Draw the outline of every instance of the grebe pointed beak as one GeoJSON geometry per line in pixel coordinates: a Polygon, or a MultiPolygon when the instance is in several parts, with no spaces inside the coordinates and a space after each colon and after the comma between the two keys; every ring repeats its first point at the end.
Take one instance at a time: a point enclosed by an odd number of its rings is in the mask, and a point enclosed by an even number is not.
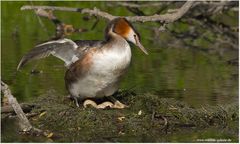
{"type": "Polygon", "coordinates": [[[135,45],[139,47],[147,56],[148,54],[148,53],[146,49],[144,47],[140,42],[138,39],[134,39],[136,40],[136,44],[135,45]]]}

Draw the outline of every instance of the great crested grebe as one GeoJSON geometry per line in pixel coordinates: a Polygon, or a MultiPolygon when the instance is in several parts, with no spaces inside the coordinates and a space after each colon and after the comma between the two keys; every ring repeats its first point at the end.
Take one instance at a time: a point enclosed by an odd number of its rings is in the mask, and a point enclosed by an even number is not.
{"type": "Polygon", "coordinates": [[[140,42],[140,37],[138,33],[130,23],[124,18],[116,18],[109,23],[105,30],[105,40],[81,40],[73,41],[67,38],[47,42],[36,46],[28,53],[22,58],[16,70],[18,70],[24,65],[31,60],[43,58],[52,55],[64,61],[67,68],[65,75],[65,82],[66,88],[70,94],[70,95],[75,101],[77,106],[79,106],[78,101],[79,99],[96,98],[101,97],[105,97],[111,98],[111,102],[114,100],[114,104],[112,103],[109,106],[113,108],[122,108],[126,107],[126,106],[113,98],[112,96],[118,89],[120,80],[125,73],[129,66],[131,59],[131,51],[130,46],[128,42],[132,43],[139,47],[145,54],[149,54],[147,52],[140,42]]]}

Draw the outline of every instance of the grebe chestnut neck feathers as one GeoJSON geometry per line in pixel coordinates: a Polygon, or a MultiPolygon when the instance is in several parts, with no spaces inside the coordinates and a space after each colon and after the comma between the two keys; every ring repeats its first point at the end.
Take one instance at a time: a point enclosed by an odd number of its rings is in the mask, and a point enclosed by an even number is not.
{"type": "MultiPolygon", "coordinates": [[[[118,90],[120,80],[127,70],[129,66],[131,59],[131,51],[130,46],[128,42],[132,43],[139,47],[145,54],[148,54],[146,50],[142,45],[140,41],[140,36],[131,24],[124,18],[117,18],[109,22],[105,30],[105,40],[101,41],[99,40],[83,40],[73,41],[67,38],[47,42],[36,46],[22,58],[17,68],[19,69],[28,62],[32,60],[46,57],[52,55],[64,61],[67,68],[65,75],[65,82],[66,88],[71,96],[75,101],[77,106],[79,106],[78,101],[79,99],[83,99],[101,97],[106,97],[111,99],[115,103],[107,102],[108,106],[114,108],[122,108],[127,107],[115,99],[111,96],[118,90]]],[[[99,105],[94,106],[97,108],[106,108],[99,105]]],[[[89,100],[84,102],[89,102],[89,100]]]]}

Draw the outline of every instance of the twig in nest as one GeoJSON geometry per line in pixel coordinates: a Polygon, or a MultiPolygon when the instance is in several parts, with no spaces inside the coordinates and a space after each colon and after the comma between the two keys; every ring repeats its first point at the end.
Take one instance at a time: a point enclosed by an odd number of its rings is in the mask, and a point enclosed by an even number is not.
{"type": "Polygon", "coordinates": [[[168,121],[167,118],[166,118],[163,116],[160,117],[164,120],[164,126],[167,126],[168,125],[168,121]]]}
{"type": "Polygon", "coordinates": [[[154,109],[151,116],[151,120],[154,121],[156,112],[155,111],[154,109]]]}
{"type": "Polygon", "coordinates": [[[168,122],[167,118],[166,118],[163,116],[160,117],[164,120],[164,121],[165,134],[169,133],[168,132],[168,125],[169,127],[168,122]]]}
{"type": "Polygon", "coordinates": [[[165,129],[165,133],[167,134],[168,127],[169,125],[168,126],[168,121],[166,117],[162,115],[156,115],[156,113],[154,110],[151,117],[151,119],[153,122],[155,118],[162,118],[160,119],[164,120],[164,124],[163,127],[164,125],[163,129],[165,129]]]}

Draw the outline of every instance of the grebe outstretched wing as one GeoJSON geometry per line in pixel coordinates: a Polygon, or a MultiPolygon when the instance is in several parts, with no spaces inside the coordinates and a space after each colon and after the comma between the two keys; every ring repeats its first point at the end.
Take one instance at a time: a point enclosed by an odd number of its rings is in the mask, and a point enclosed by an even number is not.
{"type": "Polygon", "coordinates": [[[40,44],[36,46],[32,49],[25,55],[24,56],[19,63],[17,69],[18,70],[26,64],[31,61],[47,57],[51,55],[52,55],[64,61],[65,62],[65,66],[67,67],[81,58],[82,55],[86,52],[92,47],[98,47],[101,45],[102,41],[98,40],[81,40],[73,41],[69,39],[63,38],[65,39],[53,40],[55,41],[50,41],[40,44]]]}

